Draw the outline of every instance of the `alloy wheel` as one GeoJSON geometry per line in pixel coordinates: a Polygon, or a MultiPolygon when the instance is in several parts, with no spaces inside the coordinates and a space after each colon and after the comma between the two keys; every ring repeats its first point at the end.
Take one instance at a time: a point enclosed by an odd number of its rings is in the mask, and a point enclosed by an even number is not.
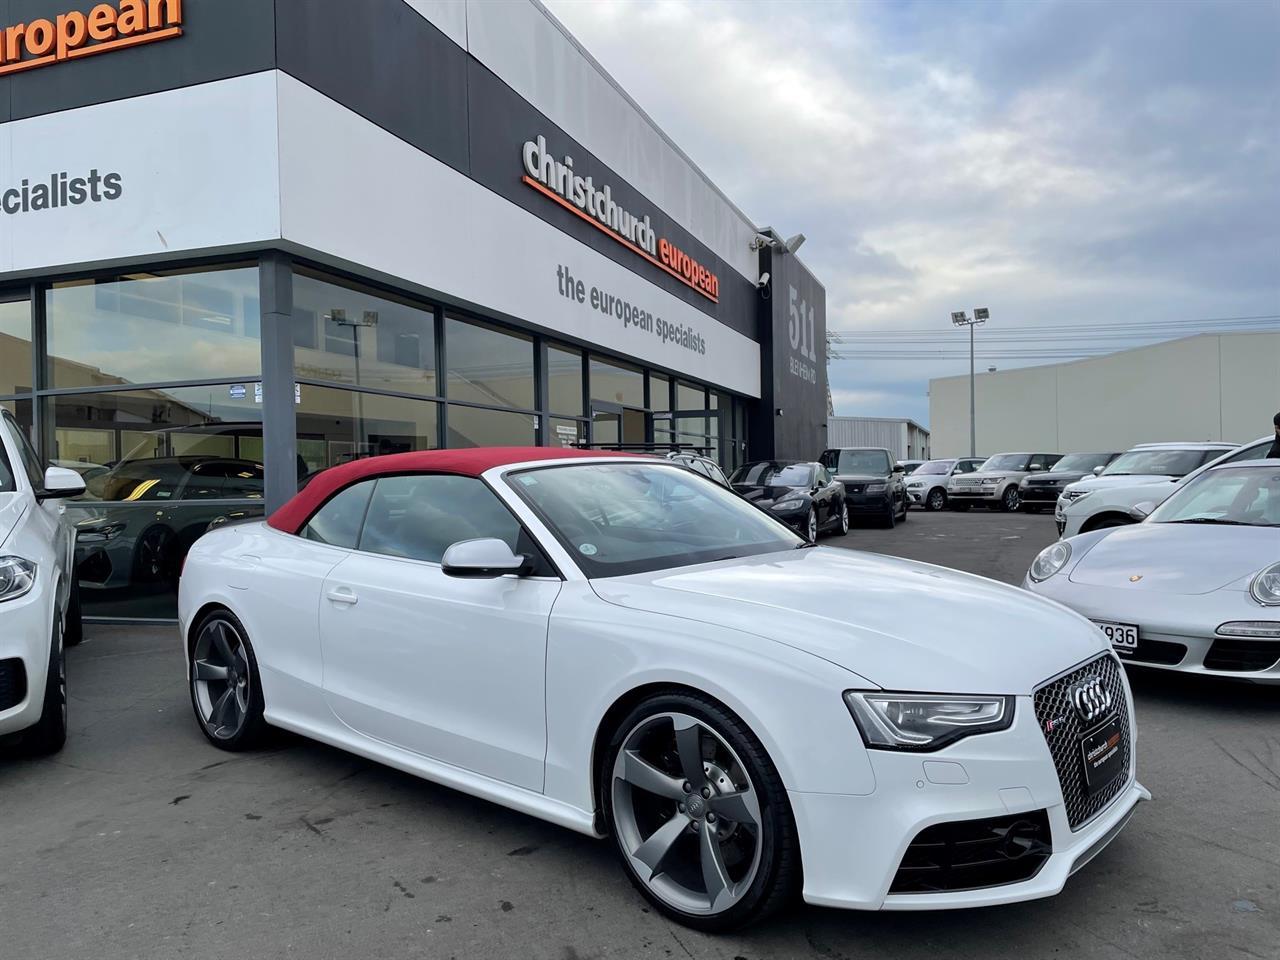
{"type": "Polygon", "coordinates": [[[850,527],[850,520],[848,507],[847,503],[843,503],[841,506],[840,531],[842,535],[848,534],[850,527]]]}
{"type": "Polygon", "coordinates": [[[757,791],[744,765],[725,739],[703,721],[684,713],[673,712],[644,717],[625,737],[613,765],[610,790],[618,842],[634,874],[657,899],[676,910],[706,916],[718,915],[733,907],[747,894],[761,867],[763,820],[757,791]]]}
{"type": "Polygon", "coordinates": [[[1018,510],[1020,503],[1020,495],[1017,487],[1009,487],[1006,491],[1003,497],[1003,506],[1006,511],[1012,512],[1018,510]]]}
{"type": "Polygon", "coordinates": [[[806,531],[809,542],[816,542],[818,538],[819,528],[816,511],[812,507],[808,515],[806,531]]]}
{"type": "Polygon", "coordinates": [[[930,493],[928,497],[928,509],[936,511],[943,509],[945,502],[945,494],[940,488],[934,488],[930,493]]]}
{"type": "Polygon", "coordinates": [[[202,720],[211,735],[218,739],[231,739],[242,729],[248,713],[251,690],[251,672],[243,639],[235,626],[223,619],[216,618],[207,622],[197,638],[193,652],[191,679],[196,703],[202,720]]]}

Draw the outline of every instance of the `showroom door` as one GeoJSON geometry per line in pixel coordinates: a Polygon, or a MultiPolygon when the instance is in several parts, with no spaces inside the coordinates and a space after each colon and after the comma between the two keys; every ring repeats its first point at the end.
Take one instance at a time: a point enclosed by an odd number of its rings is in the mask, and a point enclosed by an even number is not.
{"type": "Polygon", "coordinates": [[[592,401],[592,445],[597,446],[618,446],[625,448],[646,444],[647,423],[649,415],[645,410],[602,401],[592,401]]]}
{"type": "Polygon", "coordinates": [[[450,543],[481,537],[498,537],[522,554],[537,555],[517,521],[482,481],[473,478],[437,475],[380,477],[370,500],[358,546],[330,572],[321,590],[320,627],[325,697],[338,719],[361,734],[427,757],[531,790],[542,790],[545,752],[544,676],[548,620],[562,581],[553,575],[468,580],[446,575],[439,562],[450,543]]]}

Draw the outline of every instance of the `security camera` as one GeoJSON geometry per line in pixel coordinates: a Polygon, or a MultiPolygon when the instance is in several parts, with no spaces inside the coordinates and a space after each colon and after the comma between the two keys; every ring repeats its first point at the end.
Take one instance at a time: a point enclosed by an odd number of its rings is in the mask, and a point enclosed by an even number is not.
{"type": "Polygon", "coordinates": [[[783,245],[783,251],[794,254],[804,242],[806,238],[804,234],[798,234],[785,241],[783,245]]]}
{"type": "Polygon", "coordinates": [[[769,283],[771,276],[769,272],[763,272],[760,276],[757,282],[757,286],[760,290],[766,288],[769,283]]]}
{"type": "Polygon", "coordinates": [[[757,251],[765,247],[774,245],[776,241],[766,233],[757,233],[749,244],[749,249],[753,251],[757,251]]]}

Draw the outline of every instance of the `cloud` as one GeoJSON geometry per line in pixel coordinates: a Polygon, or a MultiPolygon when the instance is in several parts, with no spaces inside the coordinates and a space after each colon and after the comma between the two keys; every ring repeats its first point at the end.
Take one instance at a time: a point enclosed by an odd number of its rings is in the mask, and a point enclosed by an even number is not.
{"type": "MultiPolygon", "coordinates": [[[[949,310],[988,304],[996,329],[1132,319],[1168,319],[1280,313],[1280,60],[1280,8],[1274,3],[948,3],[660,2],[547,0],[548,6],[710,177],[756,221],[809,237],[802,257],[828,287],[828,324],[834,329],[937,328],[946,341],[949,310]]],[[[927,417],[927,376],[959,373],[968,363],[853,359],[831,364],[833,389],[848,399],[844,412],[886,413],[886,405],[902,403],[901,415],[927,417]]]]}

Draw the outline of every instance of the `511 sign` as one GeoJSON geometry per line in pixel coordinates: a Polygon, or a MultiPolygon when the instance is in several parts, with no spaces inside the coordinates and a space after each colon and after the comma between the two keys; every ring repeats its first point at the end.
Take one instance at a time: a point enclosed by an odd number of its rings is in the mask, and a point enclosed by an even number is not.
{"type": "Polygon", "coordinates": [[[789,372],[810,383],[817,384],[816,313],[814,307],[799,297],[797,289],[793,286],[789,286],[789,297],[788,308],[789,312],[788,333],[793,354],[788,358],[789,372]]]}

